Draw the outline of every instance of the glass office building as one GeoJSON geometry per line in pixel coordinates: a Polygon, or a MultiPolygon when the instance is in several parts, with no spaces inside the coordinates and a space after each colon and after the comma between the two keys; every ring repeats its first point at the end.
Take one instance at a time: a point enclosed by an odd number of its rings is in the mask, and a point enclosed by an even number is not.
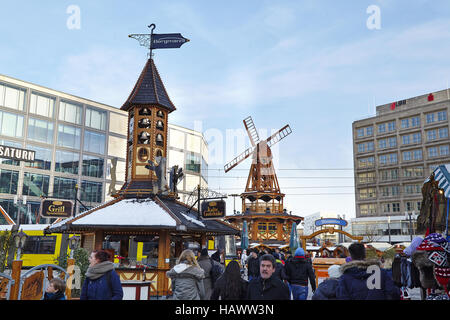
{"type": "MultiPolygon", "coordinates": [[[[76,204],[76,212],[81,212],[111,199],[111,191],[120,189],[125,180],[125,170],[127,119],[128,114],[118,108],[5,76],[0,75],[0,145],[36,151],[34,162],[29,162],[0,158],[0,204],[13,220],[17,222],[20,214],[20,223],[35,222],[39,219],[38,215],[41,197],[56,198],[73,200],[77,198],[81,201],[76,204]],[[111,170],[115,162],[116,183],[111,186],[111,170]]],[[[180,193],[188,193],[198,184],[207,185],[207,145],[200,133],[179,126],[169,125],[169,135],[175,145],[169,144],[168,165],[178,164],[182,166],[187,177],[178,186],[180,193]],[[179,140],[181,133],[183,141],[179,140]]],[[[6,223],[0,216],[0,224],[6,223]]]]}

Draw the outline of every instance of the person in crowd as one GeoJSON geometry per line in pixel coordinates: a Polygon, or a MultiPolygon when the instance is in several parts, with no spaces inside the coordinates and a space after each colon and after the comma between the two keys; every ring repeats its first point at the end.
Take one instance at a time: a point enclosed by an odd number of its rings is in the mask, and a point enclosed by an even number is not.
{"type": "Polygon", "coordinates": [[[86,278],[82,287],[80,298],[80,300],[123,300],[123,291],[119,276],[114,269],[114,264],[110,260],[110,255],[107,251],[101,250],[91,252],[89,259],[89,266],[86,273],[86,278]]]}
{"type": "Polygon", "coordinates": [[[205,276],[203,280],[204,287],[205,291],[205,300],[209,300],[212,292],[213,286],[211,277],[211,273],[212,265],[213,261],[209,256],[207,248],[203,248],[200,252],[200,256],[197,261],[198,261],[198,265],[204,270],[204,274],[205,276]]]}
{"type": "Polygon", "coordinates": [[[216,282],[211,296],[211,300],[218,300],[220,297],[220,300],[241,300],[246,298],[248,282],[243,279],[242,280],[239,263],[233,260],[229,262],[223,274],[219,278],[216,282]]]}
{"type": "Polygon", "coordinates": [[[192,250],[186,249],[181,254],[177,261],[177,264],[170,270],[166,272],[167,277],[171,278],[172,284],[173,300],[205,300],[205,289],[203,280],[205,276],[205,272],[199,265],[192,250]]]}
{"type": "Polygon", "coordinates": [[[284,262],[285,262],[286,258],[285,259],[285,255],[279,248],[275,248],[275,253],[277,253],[278,254],[280,258],[278,258],[284,262]]]}
{"type": "Polygon", "coordinates": [[[312,300],[336,300],[336,291],[339,279],[341,275],[340,266],[338,265],[333,265],[328,268],[328,273],[329,277],[320,283],[312,297],[312,300]]]}
{"type": "Polygon", "coordinates": [[[276,263],[276,268],[273,276],[283,281],[286,279],[284,263],[281,259],[280,261],[280,256],[278,253],[274,252],[272,255],[274,256],[276,263]]]}
{"type": "Polygon", "coordinates": [[[212,259],[219,263],[223,262],[222,261],[222,256],[224,252],[224,249],[217,249],[217,251],[213,254],[211,256],[212,259]]]}
{"type": "Polygon", "coordinates": [[[313,294],[316,288],[315,275],[311,265],[306,258],[303,248],[297,248],[295,252],[294,256],[291,261],[286,264],[285,269],[286,279],[289,283],[293,296],[293,300],[306,300],[308,295],[308,280],[309,280],[313,294]]]}
{"type": "Polygon", "coordinates": [[[241,254],[241,259],[240,257],[241,263],[241,265],[243,268],[246,264],[247,258],[248,260],[249,255],[247,255],[247,251],[248,250],[244,249],[241,254]]]}
{"type": "Polygon", "coordinates": [[[339,280],[336,292],[337,299],[344,300],[396,300],[400,299],[400,293],[399,289],[394,283],[391,277],[387,274],[386,270],[382,269],[379,261],[375,259],[373,260],[365,260],[366,254],[364,244],[358,243],[354,243],[349,246],[350,255],[352,260],[340,267],[342,275],[339,280]]]}
{"type": "Polygon", "coordinates": [[[252,250],[249,257],[247,261],[248,268],[248,280],[250,281],[255,278],[257,278],[260,274],[260,268],[259,259],[258,255],[255,250],[252,250]]]}
{"type": "Polygon", "coordinates": [[[247,294],[247,300],[290,300],[289,288],[282,281],[277,278],[273,276],[276,268],[276,262],[274,257],[270,254],[264,254],[260,259],[260,276],[251,280],[248,285],[247,294]]]}
{"type": "Polygon", "coordinates": [[[43,300],[66,300],[65,293],[66,288],[66,284],[62,279],[58,278],[54,278],[50,280],[45,292],[43,300]]]}

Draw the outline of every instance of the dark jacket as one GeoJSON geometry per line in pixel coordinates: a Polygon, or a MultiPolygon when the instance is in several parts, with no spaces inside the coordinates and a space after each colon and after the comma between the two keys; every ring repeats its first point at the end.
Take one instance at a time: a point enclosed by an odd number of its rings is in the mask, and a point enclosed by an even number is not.
{"type": "Polygon", "coordinates": [[[43,300],[66,300],[65,296],[63,292],[58,291],[54,293],[45,292],[43,300]]]}
{"type": "Polygon", "coordinates": [[[204,277],[203,281],[205,293],[205,300],[209,300],[212,292],[213,285],[211,277],[211,272],[213,260],[208,256],[200,256],[197,261],[198,261],[199,266],[204,270],[205,279],[204,277]]]}
{"type": "Polygon", "coordinates": [[[312,297],[312,300],[335,300],[337,299],[336,295],[336,291],[338,284],[338,279],[334,278],[329,278],[320,283],[312,297]]]}
{"type": "Polygon", "coordinates": [[[340,277],[336,292],[337,298],[341,300],[396,300],[400,299],[400,291],[386,271],[380,267],[380,264],[377,260],[355,260],[341,266],[342,277],[340,277]],[[373,285],[377,282],[372,280],[368,277],[374,277],[376,273],[367,270],[369,266],[378,266],[380,271],[380,288],[369,289],[368,282],[373,285]]]}
{"type": "Polygon", "coordinates": [[[240,294],[237,296],[227,296],[226,293],[227,280],[225,274],[224,274],[218,278],[215,285],[211,296],[211,300],[218,300],[220,296],[221,300],[241,300],[245,299],[247,294],[248,282],[241,278],[240,281],[240,294]]]}
{"type": "Polygon", "coordinates": [[[282,280],[282,281],[286,279],[285,268],[282,262],[278,259],[276,261],[276,267],[275,271],[273,275],[274,276],[280,280],[282,280]]]}
{"type": "Polygon", "coordinates": [[[312,292],[316,290],[315,274],[310,263],[304,258],[294,257],[293,259],[287,262],[285,267],[286,279],[289,283],[295,285],[308,286],[308,278],[311,285],[312,292]]]}
{"type": "Polygon", "coordinates": [[[110,270],[112,271],[107,272],[102,276],[94,280],[92,280],[88,277],[85,279],[80,296],[80,300],[122,300],[123,296],[123,292],[119,276],[114,270],[110,270]]]}
{"type": "Polygon", "coordinates": [[[263,278],[259,277],[251,280],[248,285],[247,294],[247,300],[290,300],[290,294],[288,286],[278,279],[272,276],[268,279],[264,280],[263,278]]]}
{"type": "Polygon", "coordinates": [[[248,274],[249,276],[258,277],[260,274],[260,265],[259,258],[253,258],[251,255],[248,259],[248,274]]]}

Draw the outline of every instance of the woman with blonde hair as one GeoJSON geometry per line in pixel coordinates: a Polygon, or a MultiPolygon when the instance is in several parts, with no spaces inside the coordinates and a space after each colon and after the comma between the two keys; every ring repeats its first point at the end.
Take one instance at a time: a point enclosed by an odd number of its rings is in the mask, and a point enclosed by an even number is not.
{"type": "Polygon", "coordinates": [[[187,249],[183,251],[177,261],[177,265],[165,274],[171,279],[172,284],[173,300],[205,300],[205,292],[203,280],[205,278],[204,271],[199,265],[196,260],[195,255],[192,250],[187,249]]]}

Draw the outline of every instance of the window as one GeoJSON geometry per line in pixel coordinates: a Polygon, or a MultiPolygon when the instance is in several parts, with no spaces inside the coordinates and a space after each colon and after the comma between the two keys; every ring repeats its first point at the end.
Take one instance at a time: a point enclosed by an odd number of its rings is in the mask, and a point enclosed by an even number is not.
{"type": "Polygon", "coordinates": [[[367,151],[374,151],[374,142],[368,142],[367,145],[367,151]]]}
{"type": "Polygon", "coordinates": [[[392,122],[388,122],[388,131],[391,132],[396,130],[396,122],[394,121],[390,121],[392,122]]]}
{"type": "Polygon", "coordinates": [[[428,157],[430,158],[438,156],[437,147],[432,147],[428,148],[428,157]]]}
{"type": "Polygon", "coordinates": [[[82,107],[81,105],[74,104],[67,102],[62,101],[60,102],[59,115],[59,120],[81,125],[82,107]]]}
{"type": "Polygon", "coordinates": [[[402,137],[402,144],[405,145],[410,144],[410,137],[409,135],[405,135],[403,136],[402,137]]]}
{"type": "Polygon", "coordinates": [[[414,150],[413,154],[414,160],[422,160],[422,150],[420,149],[418,150],[414,150]]]}
{"type": "Polygon", "coordinates": [[[23,254],[54,254],[56,245],[56,236],[28,236],[23,249],[23,254]]]}
{"type": "Polygon", "coordinates": [[[360,205],[360,213],[361,215],[374,214],[376,213],[376,205],[374,204],[362,204],[364,205],[360,205]]]}
{"type": "Polygon", "coordinates": [[[383,211],[383,212],[387,213],[390,212],[391,208],[391,204],[389,203],[385,203],[382,205],[383,211]]]}
{"type": "Polygon", "coordinates": [[[431,123],[435,121],[435,116],[434,118],[435,114],[434,113],[430,113],[426,115],[426,121],[427,123],[431,123]]]}
{"type": "Polygon", "coordinates": [[[6,136],[21,138],[23,137],[23,127],[24,117],[20,115],[0,111],[0,134],[6,136]]]}
{"type": "Polygon", "coordinates": [[[405,193],[409,195],[412,194],[419,194],[421,191],[421,186],[419,185],[405,185],[405,193]]]}
{"type": "Polygon", "coordinates": [[[359,138],[364,137],[364,130],[363,128],[359,128],[358,130],[357,128],[357,137],[359,138]]]}
{"type": "Polygon", "coordinates": [[[379,163],[380,165],[384,165],[387,164],[387,155],[380,155],[379,158],[379,163]]]}
{"type": "Polygon", "coordinates": [[[446,111],[439,111],[437,114],[438,121],[443,121],[447,120],[447,116],[446,111]]]}
{"type": "Polygon", "coordinates": [[[410,151],[406,151],[402,152],[402,157],[403,161],[411,161],[412,159],[412,152],[410,151]]]}
{"type": "Polygon", "coordinates": [[[405,178],[419,177],[423,177],[423,167],[414,167],[410,168],[404,168],[403,170],[403,174],[405,178]]]}
{"type": "Polygon", "coordinates": [[[82,171],[82,175],[87,176],[99,178],[103,178],[104,166],[104,160],[105,159],[94,156],[90,156],[84,155],[83,158],[82,171]]]}
{"type": "Polygon", "coordinates": [[[362,153],[365,152],[365,143],[359,143],[361,144],[357,144],[358,153],[362,153]]]}
{"type": "Polygon", "coordinates": [[[19,173],[18,171],[14,171],[10,170],[0,169],[0,193],[14,194],[15,195],[17,194],[17,190],[19,173]]]}
{"type": "Polygon", "coordinates": [[[31,145],[27,145],[27,148],[35,151],[35,161],[33,162],[25,162],[25,167],[34,168],[45,170],[50,170],[51,168],[52,154],[52,150],[47,148],[39,147],[31,145]]]}
{"type": "Polygon", "coordinates": [[[25,102],[25,92],[27,92],[23,89],[16,88],[5,84],[0,84],[0,105],[6,107],[22,111],[24,110],[25,102]]]}
{"type": "Polygon", "coordinates": [[[389,147],[392,148],[397,146],[397,141],[396,137],[392,137],[388,139],[389,147]]]}
{"type": "Polygon", "coordinates": [[[392,203],[392,212],[400,212],[400,203],[392,203]]]}
{"type": "Polygon", "coordinates": [[[414,117],[411,118],[411,123],[412,127],[419,127],[420,125],[420,117],[418,116],[414,117]]]}
{"type": "Polygon", "coordinates": [[[386,131],[386,125],[384,122],[383,124],[379,124],[378,127],[378,131],[379,135],[381,133],[385,133],[386,131]]]}
{"type": "Polygon", "coordinates": [[[427,131],[427,140],[430,141],[435,140],[437,136],[436,135],[436,130],[435,129],[427,131]]]}
{"type": "Polygon", "coordinates": [[[195,172],[200,173],[200,165],[201,163],[200,156],[197,155],[191,152],[187,154],[186,165],[186,170],[192,171],[195,172]]]}
{"type": "Polygon", "coordinates": [[[201,173],[201,174],[203,178],[207,183],[208,180],[208,165],[202,156],[201,173]]]}
{"type": "Polygon", "coordinates": [[[85,125],[92,128],[100,130],[106,130],[106,112],[88,107],[86,109],[86,114],[85,125]]]}
{"type": "Polygon", "coordinates": [[[105,145],[106,139],[104,134],[91,131],[87,130],[85,130],[84,139],[84,145],[83,150],[88,152],[104,154],[105,152],[105,145]]]}
{"type": "Polygon", "coordinates": [[[366,130],[366,136],[372,136],[373,134],[373,127],[371,126],[369,127],[367,127],[366,130]]]}
{"type": "Polygon", "coordinates": [[[381,149],[385,149],[387,147],[387,143],[386,139],[382,139],[378,141],[378,148],[381,149]]]}
{"type": "Polygon", "coordinates": [[[449,154],[449,145],[441,145],[443,146],[439,146],[439,152],[440,156],[450,155],[449,154]]]}
{"type": "Polygon", "coordinates": [[[77,184],[77,180],[68,178],[56,177],[54,177],[53,196],[55,198],[69,199],[70,200],[75,198],[75,185],[77,184]]]}
{"type": "Polygon", "coordinates": [[[81,200],[81,201],[94,202],[101,203],[102,201],[102,197],[103,193],[102,188],[102,183],[100,182],[82,181],[81,200]]]}
{"type": "Polygon", "coordinates": [[[77,153],[70,152],[68,151],[56,150],[55,157],[55,171],[57,172],[61,172],[73,174],[78,174],[79,171],[78,166],[79,168],[80,155],[77,153]]]}
{"type": "Polygon", "coordinates": [[[389,170],[384,170],[380,171],[381,177],[381,181],[387,181],[398,180],[398,169],[393,169],[389,170]]]}
{"type": "Polygon", "coordinates": [[[61,125],[61,123],[58,127],[58,132],[57,145],[59,146],[71,148],[76,149],[80,149],[81,131],[81,129],[73,126],[67,125],[61,125]]]}
{"type": "Polygon", "coordinates": [[[366,173],[362,173],[358,174],[358,179],[359,183],[368,183],[375,182],[375,172],[370,172],[366,173]]]}
{"type": "Polygon", "coordinates": [[[446,127],[442,128],[439,128],[438,131],[439,135],[439,139],[448,138],[448,128],[446,127]]]}
{"type": "Polygon", "coordinates": [[[401,122],[401,127],[402,129],[409,128],[409,119],[402,119],[401,122]]]}
{"type": "MultiPolygon", "coordinates": [[[[21,143],[14,142],[0,139],[0,144],[4,146],[7,146],[17,148],[23,148],[21,143]]],[[[16,166],[20,166],[20,161],[8,159],[0,157],[0,164],[6,164],[16,166]]]]}
{"type": "Polygon", "coordinates": [[[31,140],[49,144],[53,144],[53,123],[48,121],[31,118],[29,118],[28,127],[28,139],[31,140]]]}
{"type": "Polygon", "coordinates": [[[36,114],[50,118],[53,117],[54,110],[55,100],[56,99],[48,97],[36,93],[32,93],[31,95],[30,106],[30,113],[36,114]]]}
{"type": "Polygon", "coordinates": [[[365,189],[360,189],[360,199],[376,198],[376,189],[374,188],[369,188],[365,189]]]}
{"type": "Polygon", "coordinates": [[[393,153],[388,155],[389,159],[389,163],[392,164],[396,164],[398,161],[397,157],[397,153],[393,153]]]}
{"type": "Polygon", "coordinates": [[[47,196],[48,194],[49,182],[50,176],[25,172],[23,182],[23,189],[22,194],[29,196],[43,196],[41,195],[47,196]]]}
{"type": "Polygon", "coordinates": [[[421,133],[414,133],[413,136],[413,143],[421,143],[421,133]]]}

